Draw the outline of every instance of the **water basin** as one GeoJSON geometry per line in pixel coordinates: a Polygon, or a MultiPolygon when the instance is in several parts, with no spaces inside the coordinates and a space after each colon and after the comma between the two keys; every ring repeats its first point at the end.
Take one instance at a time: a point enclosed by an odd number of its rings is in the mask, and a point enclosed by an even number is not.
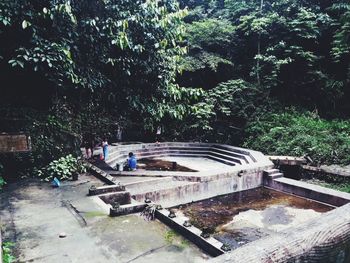
{"type": "Polygon", "coordinates": [[[224,195],[201,201],[184,205],[177,207],[178,213],[182,213],[189,218],[192,224],[197,227],[212,234],[214,238],[228,245],[233,249],[237,248],[252,241],[256,240],[269,235],[272,233],[281,231],[289,227],[296,226],[310,219],[318,217],[323,213],[332,210],[333,207],[307,199],[262,187],[255,189],[224,195]]]}

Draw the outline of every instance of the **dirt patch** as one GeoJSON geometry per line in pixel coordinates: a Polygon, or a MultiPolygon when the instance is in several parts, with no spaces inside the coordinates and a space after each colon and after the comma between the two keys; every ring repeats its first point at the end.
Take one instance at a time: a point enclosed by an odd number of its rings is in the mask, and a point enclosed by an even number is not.
{"type": "Polygon", "coordinates": [[[178,207],[185,215],[189,217],[193,225],[203,230],[204,229],[211,233],[215,232],[217,227],[231,221],[233,217],[241,212],[252,210],[263,210],[269,206],[274,205],[283,205],[303,209],[311,209],[317,212],[326,212],[333,209],[333,208],[326,205],[305,199],[264,188],[254,189],[226,195],[220,196],[202,201],[181,206],[178,207]]]}
{"type": "Polygon", "coordinates": [[[197,172],[197,170],[194,170],[187,167],[183,166],[180,165],[175,162],[167,161],[159,159],[145,158],[138,160],[138,168],[147,170],[156,171],[171,171],[190,172],[197,172]]]}

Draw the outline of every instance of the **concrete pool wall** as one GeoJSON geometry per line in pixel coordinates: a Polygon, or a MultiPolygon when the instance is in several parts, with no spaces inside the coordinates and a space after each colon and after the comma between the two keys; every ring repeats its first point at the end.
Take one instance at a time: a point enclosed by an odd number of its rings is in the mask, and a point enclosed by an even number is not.
{"type": "MultiPolygon", "coordinates": [[[[148,199],[165,207],[169,207],[209,198],[220,195],[237,192],[262,186],[339,207],[316,218],[301,224],[297,227],[292,227],[272,235],[252,242],[212,260],[214,262],[334,262],[350,262],[350,203],[350,194],[340,192],[286,178],[278,170],[274,169],[271,161],[262,153],[226,145],[199,143],[161,143],[155,144],[119,145],[111,147],[110,158],[107,162],[110,166],[110,170],[102,171],[103,180],[112,185],[117,185],[119,180],[124,177],[137,178],[154,178],[150,185],[146,181],[133,183],[125,187],[133,199],[139,204],[148,199]],[[140,171],[130,172],[113,170],[113,166],[123,161],[131,150],[141,157],[153,158],[172,157],[197,158],[198,161],[208,159],[225,164],[227,166],[216,169],[214,164],[212,169],[195,172],[140,171]]],[[[199,236],[199,230],[191,233],[182,226],[184,219],[172,219],[167,216],[169,210],[157,211],[159,219],[172,227],[212,255],[216,256],[224,252],[216,241],[211,246],[209,241],[199,236]]]]}
{"type": "Polygon", "coordinates": [[[147,182],[130,185],[126,189],[136,201],[141,202],[147,199],[167,207],[204,199],[228,193],[255,188],[262,185],[263,181],[263,171],[272,168],[273,164],[269,159],[259,152],[227,145],[204,143],[191,143],[167,142],[165,143],[142,144],[121,145],[111,146],[109,157],[106,162],[111,168],[106,171],[102,171],[102,179],[110,184],[117,184],[120,177],[165,177],[168,179],[162,180],[154,180],[151,187],[147,187],[147,182]],[[138,158],[169,158],[191,159],[194,162],[202,163],[207,168],[196,172],[160,171],[152,171],[140,169],[136,171],[119,171],[113,168],[117,164],[121,165],[126,159],[129,152],[134,152],[138,158]]]}

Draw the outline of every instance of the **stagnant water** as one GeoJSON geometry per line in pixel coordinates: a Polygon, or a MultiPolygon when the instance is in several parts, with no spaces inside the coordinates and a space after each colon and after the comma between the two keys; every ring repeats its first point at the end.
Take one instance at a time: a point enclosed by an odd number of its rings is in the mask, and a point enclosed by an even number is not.
{"type": "Polygon", "coordinates": [[[265,188],[256,188],[256,189],[220,196],[202,201],[180,206],[178,207],[179,211],[189,217],[192,224],[201,229],[213,233],[214,237],[222,242],[227,244],[233,249],[255,240],[266,236],[274,232],[277,232],[291,226],[295,226],[307,220],[318,216],[322,213],[333,209],[332,207],[306,199],[276,191],[265,188]]]}

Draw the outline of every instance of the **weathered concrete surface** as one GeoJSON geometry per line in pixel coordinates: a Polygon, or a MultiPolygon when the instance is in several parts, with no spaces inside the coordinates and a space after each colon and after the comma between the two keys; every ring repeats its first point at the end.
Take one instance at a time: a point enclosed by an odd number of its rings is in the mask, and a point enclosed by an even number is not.
{"type": "Polygon", "coordinates": [[[218,162],[207,158],[201,158],[185,157],[165,156],[166,157],[156,158],[154,159],[159,159],[167,161],[176,162],[180,165],[183,166],[187,167],[191,169],[196,170],[200,172],[213,170],[213,166],[217,171],[221,170],[226,171],[229,166],[223,163],[218,162]]]}
{"type": "Polygon", "coordinates": [[[93,176],[85,176],[74,182],[64,182],[61,188],[53,189],[49,185],[33,181],[26,181],[16,185],[8,185],[5,190],[0,196],[0,212],[1,224],[4,228],[5,240],[13,240],[16,244],[15,251],[19,262],[48,262],[52,263],[79,262],[173,262],[194,262],[203,261],[203,257],[208,258],[198,248],[191,244],[185,243],[181,237],[176,237],[171,242],[165,238],[170,229],[157,221],[149,222],[137,215],[131,215],[114,218],[109,217],[104,209],[94,201],[97,197],[87,197],[87,189],[93,184],[99,184],[93,176]],[[67,237],[59,238],[60,232],[65,232],[67,237]]]}
{"type": "Polygon", "coordinates": [[[332,165],[322,165],[318,167],[307,165],[302,165],[303,170],[307,170],[315,172],[321,172],[333,175],[336,175],[346,177],[350,177],[350,165],[346,166],[332,165]]]}
{"type": "Polygon", "coordinates": [[[266,156],[277,165],[301,165],[307,163],[307,161],[304,157],[286,156],[266,156]]]}
{"type": "Polygon", "coordinates": [[[350,262],[350,203],[339,208],[326,213],[316,220],[312,219],[303,224],[298,227],[289,228],[283,231],[265,238],[252,242],[225,255],[220,256],[210,261],[219,263],[228,262],[232,263],[251,262],[270,263],[285,262],[289,262],[346,263],[350,262]]]}
{"type": "Polygon", "coordinates": [[[167,225],[174,229],[206,251],[211,255],[214,256],[222,255],[225,252],[221,248],[223,244],[219,241],[212,237],[206,238],[201,237],[200,235],[202,231],[194,226],[185,227],[183,224],[190,219],[185,216],[179,211],[176,212],[176,218],[169,218],[169,210],[162,210],[156,211],[155,216],[161,221],[167,225]]]}
{"type": "MultiPolygon", "coordinates": [[[[135,153],[138,158],[146,158],[165,156],[188,157],[205,157],[233,166],[237,165],[238,166],[242,165],[242,169],[244,169],[246,165],[250,165],[260,163],[260,165],[265,165],[271,163],[262,153],[255,151],[228,145],[207,143],[176,142],[165,142],[161,143],[148,143],[124,145],[110,146],[109,157],[106,162],[112,167],[125,161],[127,154],[131,151],[135,153]]],[[[102,150],[97,148],[94,152],[97,154],[102,150]]]]}

